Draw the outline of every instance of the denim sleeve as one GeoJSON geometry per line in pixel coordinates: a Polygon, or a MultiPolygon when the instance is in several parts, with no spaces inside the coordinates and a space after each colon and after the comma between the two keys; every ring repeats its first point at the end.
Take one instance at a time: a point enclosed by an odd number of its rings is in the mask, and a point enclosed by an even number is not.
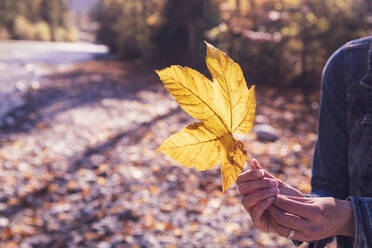
{"type": "Polygon", "coordinates": [[[347,200],[351,201],[354,215],[354,241],[352,247],[359,248],[359,247],[364,248],[372,248],[372,235],[371,237],[372,229],[372,198],[356,197],[350,196],[347,200]]]}
{"type": "Polygon", "coordinates": [[[347,122],[346,84],[345,79],[345,48],[341,48],[333,54],[327,63],[323,71],[322,80],[321,102],[320,106],[318,132],[318,136],[315,148],[313,163],[311,183],[312,189],[312,194],[318,196],[331,196],[340,199],[345,199],[348,195],[349,188],[348,163],[348,145],[347,122]]]}
{"type": "MultiPolygon", "coordinates": [[[[348,146],[346,93],[344,48],[341,48],[334,53],[328,61],[323,71],[320,110],[319,115],[318,136],[315,148],[313,163],[311,184],[312,191],[309,197],[334,197],[340,199],[345,199],[348,195],[348,187],[349,183],[348,170],[348,146]]],[[[325,247],[327,243],[332,242],[333,236],[326,239],[310,242],[309,247],[325,247]]],[[[303,242],[293,241],[296,246],[300,245],[303,242]]]]}
{"type": "MultiPolygon", "coordinates": [[[[352,204],[354,219],[354,238],[342,236],[337,236],[338,248],[355,247],[372,248],[372,198],[354,197],[349,197],[348,149],[347,115],[346,88],[345,73],[347,70],[345,61],[345,54],[349,51],[344,47],[336,52],[330,59],[325,67],[322,77],[322,87],[321,102],[319,118],[318,137],[314,155],[311,184],[313,196],[329,196],[344,200],[347,198],[352,204]]],[[[309,247],[324,247],[326,240],[317,241],[311,242],[309,247]]]]}

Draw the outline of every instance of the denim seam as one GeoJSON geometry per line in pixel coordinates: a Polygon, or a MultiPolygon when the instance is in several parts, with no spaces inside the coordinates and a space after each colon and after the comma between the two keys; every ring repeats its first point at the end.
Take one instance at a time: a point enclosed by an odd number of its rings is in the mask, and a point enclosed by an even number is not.
{"type": "MultiPolygon", "coordinates": [[[[369,46],[372,44],[372,40],[367,43],[369,44],[365,43],[363,44],[364,46],[353,46],[352,47],[348,46],[344,46],[343,50],[344,54],[345,70],[345,78],[344,76],[345,82],[345,86],[346,90],[348,90],[357,83],[358,84],[361,79],[365,74],[365,72],[361,72],[355,75],[354,76],[351,70],[353,62],[353,54],[356,49],[367,50],[369,50],[369,46]]],[[[369,59],[367,55],[367,65],[369,59]]]]}
{"type": "Polygon", "coordinates": [[[353,215],[354,221],[354,233],[353,248],[358,248],[359,244],[360,236],[360,232],[358,223],[357,208],[355,200],[353,197],[349,197],[347,198],[352,204],[353,215]]]}

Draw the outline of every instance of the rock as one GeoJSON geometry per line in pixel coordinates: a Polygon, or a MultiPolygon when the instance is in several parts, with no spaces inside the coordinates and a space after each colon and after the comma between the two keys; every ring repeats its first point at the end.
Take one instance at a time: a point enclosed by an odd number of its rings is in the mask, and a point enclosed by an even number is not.
{"type": "Polygon", "coordinates": [[[138,215],[131,210],[125,210],[125,211],[119,214],[119,220],[122,221],[132,221],[137,222],[139,219],[138,215]]]}
{"type": "Polygon", "coordinates": [[[254,126],[253,130],[256,134],[257,135],[257,139],[262,142],[274,142],[279,139],[277,132],[272,126],[264,124],[260,125],[258,125],[254,126]]]}

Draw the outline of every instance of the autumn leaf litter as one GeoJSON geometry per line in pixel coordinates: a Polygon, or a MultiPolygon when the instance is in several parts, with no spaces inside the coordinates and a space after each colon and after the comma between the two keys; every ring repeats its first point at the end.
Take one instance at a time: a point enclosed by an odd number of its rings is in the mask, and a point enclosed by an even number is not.
{"type": "MultiPolygon", "coordinates": [[[[218,167],[209,171],[198,171],[182,167],[155,150],[164,139],[194,121],[179,108],[174,100],[155,78],[151,70],[113,62],[87,62],[65,71],[45,77],[40,88],[29,93],[27,108],[16,117],[16,124],[1,131],[0,144],[0,247],[211,247],[293,247],[288,240],[271,234],[264,234],[254,228],[250,219],[243,209],[235,186],[222,194],[218,167]]],[[[297,90],[283,90],[279,92],[273,88],[259,87],[257,91],[257,108],[256,124],[270,125],[277,131],[279,138],[276,142],[259,142],[255,132],[243,137],[246,147],[267,169],[303,190],[308,192],[312,151],[315,138],[317,92],[306,96],[297,90]]]]}

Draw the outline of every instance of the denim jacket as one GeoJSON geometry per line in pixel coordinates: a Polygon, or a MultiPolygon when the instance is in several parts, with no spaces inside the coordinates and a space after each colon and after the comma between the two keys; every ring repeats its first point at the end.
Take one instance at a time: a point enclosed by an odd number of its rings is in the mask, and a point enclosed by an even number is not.
{"type": "MultiPolygon", "coordinates": [[[[328,196],[351,201],[354,217],[354,238],[338,236],[337,241],[338,247],[344,248],[349,247],[372,248],[372,36],[347,43],[333,54],[325,66],[322,77],[322,87],[318,137],[315,149],[311,181],[312,189],[312,195],[319,196],[328,196]]],[[[309,246],[315,248],[324,248],[328,240],[312,241],[309,246]]]]}

